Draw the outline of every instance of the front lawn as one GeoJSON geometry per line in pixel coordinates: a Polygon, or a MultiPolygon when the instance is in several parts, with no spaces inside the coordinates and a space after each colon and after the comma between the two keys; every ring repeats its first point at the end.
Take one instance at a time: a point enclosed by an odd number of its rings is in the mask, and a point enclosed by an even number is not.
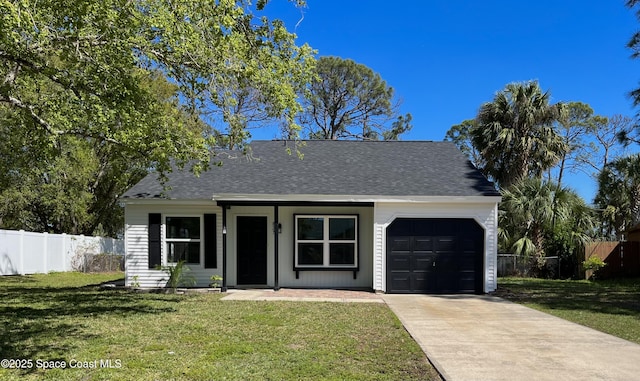
{"type": "Polygon", "coordinates": [[[548,280],[528,278],[499,278],[497,295],[509,300],[528,306],[559,317],[640,344],[640,278],[602,281],[572,280],[548,280]]]}
{"type": "Polygon", "coordinates": [[[278,379],[348,379],[428,380],[439,378],[420,349],[386,305],[374,303],[340,303],[220,301],[221,294],[175,295],[134,293],[126,290],[102,289],[96,284],[123,277],[121,273],[103,274],[59,273],[19,277],[0,277],[0,359],[22,359],[10,365],[22,365],[23,369],[0,369],[0,379],[21,379],[90,380],[113,379],[125,380],[208,379],[278,379]],[[59,369],[43,370],[44,365],[59,369]]]}

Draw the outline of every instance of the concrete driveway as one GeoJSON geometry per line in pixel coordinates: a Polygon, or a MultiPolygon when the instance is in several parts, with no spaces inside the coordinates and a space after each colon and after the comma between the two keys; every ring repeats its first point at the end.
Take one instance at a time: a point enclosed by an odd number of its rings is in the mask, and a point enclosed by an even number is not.
{"type": "Polygon", "coordinates": [[[383,299],[399,318],[405,327],[423,349],[427,356],[447,381],[474,380],[551,380],[555,381],[584,380],[640,380],[640,345],[605,334],[496,297],[468,295],[442,296],[424,295],[384,295],[383,299]]]}

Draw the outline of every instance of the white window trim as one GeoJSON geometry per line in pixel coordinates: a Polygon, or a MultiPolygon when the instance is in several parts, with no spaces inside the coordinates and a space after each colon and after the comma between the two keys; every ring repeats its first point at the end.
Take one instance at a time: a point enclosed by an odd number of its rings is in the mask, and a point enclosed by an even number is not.
{"type": "Polygon", "coordinates": [[[198,242],[200,248],[199,263],[193,263],[185,262],[186,265],[192,266],[204,266],[203,262],[204,260],[203,253],[204,255],[204,226],[203,215],[193,214],[169,214],[163,215],[162,234],[163,242],[162,246],[163,254],[163,262],[166,266],[178,264],[175,262],[169,262],[169,254],[168,245],[173,242],[177,243],[186,242],[198,242]],[[195,218],[199,219],[200,239],[178,238],[167,238],[167,218],[173,218],[171,217],[195,218]]]}
{"type": "Polygon", "coordinates": [[[294,222],[294,267],[297,269],[357,269],[358,267],[359,250],[358,246],[359,238],[358,234],[359,230],[359,215],[355,214],[296,214],[294,222]],[[355,235],[353,240],[333,240],[329,238],[329,221],[333,218],[351,218],[355,220],[355,235]],[[323,240],[298,240],[298,218],[323,218],[323,240]],[[317,265],[299,264],[298,253],[298,243],[323,243],[323,265],[317,265]],[[330,264],[330,243],[354,243],[354,264],[338,264],[334,265],[330,264]]]}

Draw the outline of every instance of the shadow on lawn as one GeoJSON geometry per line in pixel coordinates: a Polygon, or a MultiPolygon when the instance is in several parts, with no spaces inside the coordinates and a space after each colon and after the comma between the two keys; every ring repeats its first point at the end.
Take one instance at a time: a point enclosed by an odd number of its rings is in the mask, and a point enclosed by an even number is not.
{"type": "Polygon", "coordinates": [[[586,310],[600,313],[636,316],[640,317],[640,278],[610,281],[549,281],[545,280],[519,281],[506,280],[500,282],[498,289],[494,295],[519,303],[535,303],[552,309],[575,310],[586,310]]]}
{"type": "Polygon", "coordinates": [[[19,284],[36,283],[37,281],[32,277],[28,275],[3,275],[2,278],[2,283],[5,284],[19,284]]]}
{"type": "MultiPolygon", "coordinates": [[[[112,316],[125,317],[134,315],[166,313],[174,311],[170,303],[177,303],[181,300],[164,295],[138,294],[125,290],[101,289],[98,285],[79,287],[66,287],[60,288],[11,285],[0,291],[0,359],[15,359],[69,360],[67,357],[73,349],[69,342],[89,340],[97,335],[86,330],[89,326],[85,320],[112,316]]],[[[25,369],[26,374],[38,369],[25,369]]]]}

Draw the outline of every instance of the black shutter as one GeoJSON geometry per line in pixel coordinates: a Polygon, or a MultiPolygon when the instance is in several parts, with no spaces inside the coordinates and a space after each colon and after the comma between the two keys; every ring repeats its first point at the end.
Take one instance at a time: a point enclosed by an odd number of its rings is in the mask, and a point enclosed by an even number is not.
{"type": "Polygon", "coordinates": [[[217,245],[216,222],[216,214],[204,214],[204,268],[217,268],[217,245]]]}
{"type": "Polygon", "coordinates": [[[161,214],[157,213],[149,213],[148,240],[148,255],[149,269],[156,269],[161,263],[161,214]]]}

